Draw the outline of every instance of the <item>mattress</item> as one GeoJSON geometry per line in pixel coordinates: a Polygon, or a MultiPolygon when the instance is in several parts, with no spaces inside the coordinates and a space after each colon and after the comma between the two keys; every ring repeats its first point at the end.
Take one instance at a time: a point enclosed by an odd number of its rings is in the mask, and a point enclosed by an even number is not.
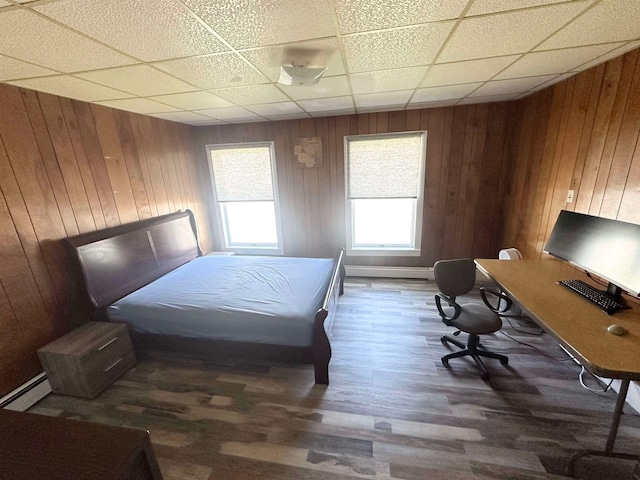
{"type": "Polygon", "coordinates": [[[197,258],[121,299],[107,308],[109,320],[126,323],[133,332],[185,337],[296,346],[311,346],[315,313],[321,308],[333,269],[333,259],[279,257],[227,256],[207,256],[197,258]]]}

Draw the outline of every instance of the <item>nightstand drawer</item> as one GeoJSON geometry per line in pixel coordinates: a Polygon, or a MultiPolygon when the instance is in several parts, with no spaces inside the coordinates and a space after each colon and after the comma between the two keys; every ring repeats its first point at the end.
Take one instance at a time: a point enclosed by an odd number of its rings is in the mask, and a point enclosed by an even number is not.
{"type": "Polygon", "coordinates": [[[125,324],[102,322],[89,322],[37,351],[54,392],[84,397],[93,398],[133,365],[136,360],[128,330],[125,324]]]}
{"type": "Polygon", "coordinates": [[[86,379],[90,399],[96,396],[122,374],[135,364],[136,358],[132,349],[122,350],[118,355],[108,356],[104,357],[101,362],[92,362],[91,365],[85,365],[84,375],[86,379]]]}

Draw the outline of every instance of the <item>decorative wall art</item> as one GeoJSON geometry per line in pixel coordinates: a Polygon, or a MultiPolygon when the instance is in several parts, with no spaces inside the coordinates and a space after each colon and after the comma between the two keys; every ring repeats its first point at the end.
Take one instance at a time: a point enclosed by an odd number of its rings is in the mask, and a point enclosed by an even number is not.
{"type": "Polygon", "coordinates": [[[322,144],[321,137],[311,137],[307,138],[300,138],[295,141],[294,147],[295,165],[301,168],[312,168],[321,167],[323,162],[322,153],[322,144]]]}

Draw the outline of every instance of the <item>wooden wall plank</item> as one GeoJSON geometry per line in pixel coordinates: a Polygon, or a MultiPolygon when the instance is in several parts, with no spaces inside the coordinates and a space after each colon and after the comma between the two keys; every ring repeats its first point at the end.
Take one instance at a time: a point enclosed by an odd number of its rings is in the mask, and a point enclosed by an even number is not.
{"type": "MultiPolygon", "coordinates": [[[[65,237],[169,211],[158,156],[162,154],[151,129],[138,128],[140,124],[150,126],[149,118],[6,85],[0,85],[0,330],[0,397],[41,371],[35,350],[87,320],[89,315],[66,251],[61,241],[65,237]]],[[[190,127],[159,120],[160,129],[174,145],[166,153],[166,172],[181,183],[180,205],[189,206],[198,211],[202,244],[210,248],[209,225],[202,221],[208,219],[208,207],[203,199],[206,192],[200,183],[203,174],[196,173],[192,182],[190,171],[200,172],[200,159],[193,155],[193,133],[190,127]]]]}
{"type": "Polygon", "coordinates": [[[46,125],[38,99],[38,92],[31,90],[21,90],[21,92],[34,133],[36,140],[56,201],[67,235],[77,235],[79,231],[66,187],[46,125]]]}
{"type": "MultiPolygon", "coordinates": [[[[534,208],[529,212],[510,206],[505,210],[504,219],[507,232],[521,217],[530,224],[526,235],[520,237],[514,246],[522,250],[526,258],[544,258],[543,249],[560,210],[564,208],[586,213],[640,223],[637,205],[640,188],[640,69],[639,50],[635,50],[553,86],[548,90],[537,93],[517,103],[536,102],[543,106],[552,91],[553,99],[548,113],[531,117],[531,112],[524,109],[515,109],[509,121],[522,124],[533,122],[534,132],[545,145],[534,197],[534,208]],[[566,204],[566,196],[569,188],[579,193],[574,204],[566,204]]],[[[511,188],[519,176],[526,182],[536,181],[532,171],[521,158],[524,154],[521,148],[512,160],[514,172],[511,188]]],[[[509,240],[503,233],[502,241],[509,240]]]]}
{"type": "Polygon", "coordinates": [[[43,93],[38,93],[38,98],[55,152],[71,203],[80,233],[94,231],[96,227],[80,170],[69,134],[62,110],[59,97],[43,93]]]}
{"type": "Polygon", "coordinates": [[[130,120],[130,114],[115,109],[113,112],[118,137],[118,141],[123,158],[136,207],[137,214],[139,219],[149,218],[152,216],[146,186],[144,182],[140,160],[134,136],[133,127],[130,120]]]}
{"type": "Polygon", "coordinates": [[[113,189],[106,166],[104,156],[99,139],[94,118],[89,104],[77,101],[72,101],[78,122],[93,179],[107,227],[120,225],[120,218],[118,212],[113,189]]]}

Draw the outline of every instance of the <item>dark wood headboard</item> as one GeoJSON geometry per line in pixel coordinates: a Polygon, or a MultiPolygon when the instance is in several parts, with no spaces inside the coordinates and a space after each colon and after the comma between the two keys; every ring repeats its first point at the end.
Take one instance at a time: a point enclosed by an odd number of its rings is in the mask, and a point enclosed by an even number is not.
{"type": "Polygon", "coordinates": [[[202,254],[198,244],[194,218],[192,212],[188,210],[183,212],[174,213],[68,238],[65,242],[77,258],[89,299],[94,308],[103,309],[117,300],[147,284],[202,254]]]}

